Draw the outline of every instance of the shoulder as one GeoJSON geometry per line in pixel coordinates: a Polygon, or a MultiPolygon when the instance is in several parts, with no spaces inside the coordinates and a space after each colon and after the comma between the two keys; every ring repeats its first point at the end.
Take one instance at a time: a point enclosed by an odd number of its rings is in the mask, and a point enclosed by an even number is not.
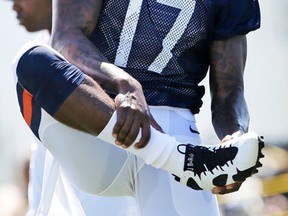
{"type": "Polygon", "coordinates": [[[214,33],[216,39],[221,39],[230,37],[236,35],[242,34],[246,34],[251,31],[258,29],[260,26],[260,10],[258,0],[212,0],[213,9],[214,13],[214,33]]]}
{"type": "Polygon", "coordinates": [[[253,5],[257,4],[258,6],[258,0],[211,0],[213,5],[217,7],[230,7],[241,5],[239,4],[245,5],[250,4],[248,5],[253,5]]]}

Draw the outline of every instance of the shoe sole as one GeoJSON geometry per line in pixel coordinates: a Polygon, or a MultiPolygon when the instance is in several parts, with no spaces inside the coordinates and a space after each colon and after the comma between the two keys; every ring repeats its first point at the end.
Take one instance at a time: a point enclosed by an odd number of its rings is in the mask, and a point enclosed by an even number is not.
{"type": "Polygon", "coordinates": [[[263,165],[260,161],[261,158],[264,158],[264,154],[262,153],[262,149],[263,149],[265,145],[264,142],[264,137],[262,136],[258,136],[258,143],[259,147],[258,150],[258,154],[257,161],[255,165],[255,168],[252,174],[253,175],[259,172],[258,169],[259,168],[263,166],[263,165]]]}
{"type": "Polygon", "coordinates": [[[263,166],[261,162],[260,161],[261,158],[264,158],[264,154],[262,152],[263,147],[264,149],[264,144],[263,137],[261,136],[259,137],[258,135],[258,152],[256,161],[255,165],[247,169],[242,171],[238,170],[237,169],[237,174],[233,175],[232,178],[235,182],[243,182],[249,177],[250,177],[255,174],[259,172],[258,169],[259,168],[263,166]]]}

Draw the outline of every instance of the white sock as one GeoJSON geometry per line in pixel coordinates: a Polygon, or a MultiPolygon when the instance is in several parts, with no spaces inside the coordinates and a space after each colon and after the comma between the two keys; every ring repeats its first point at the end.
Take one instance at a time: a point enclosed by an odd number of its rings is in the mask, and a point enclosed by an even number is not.
{"type": "Polygon", "coordinates": [[[139,141],[141,134],[141,130],[138,135],[135,141],[131,146],[127,148],[123,148],[115,144],[115,139],[112,135],[112,131],[117,119],[117,115],[115,111],[113,115],[106,126],[101,132],[98,136],[98,138],[104,141],[115,145],[122,149],[127,151],[143,159],[145,163],[157,168],[163,169],[181,178],[183,172],[184,162],[184,154],[178,153],[177,147],[179,144],[174,137],[169,136],[168,134],[164,134],[151,127],[151,135],[150,139],[148,143],[144,148],[138,149],[134,148],[134,144],[139,141]]]}

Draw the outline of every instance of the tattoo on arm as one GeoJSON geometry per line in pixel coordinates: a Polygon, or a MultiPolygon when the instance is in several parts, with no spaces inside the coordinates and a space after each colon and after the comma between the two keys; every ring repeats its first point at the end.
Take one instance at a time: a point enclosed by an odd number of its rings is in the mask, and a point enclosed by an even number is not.
{"type": "Polygon", "coordinates": [[[217,41],[213,42],[211,49],[210,82],[210,86],[212,102],[211,107],[213,125],[217,135],[221,139],[226,135],[239,131],[244,134],[248,129],[249,119],[249,115],[244,95],[244,88],[243,77],[247,51],[246,48],[246,36],[238,36],[222,41],[217,41]]]}
{"type": "Polygon", "coordinates": [[[83,60],[79,55],[84,51],[91,54],[93,53],[93,57],[99,55],[95,54],[95,47],[91,46],[91,42],[87,39],[92,33],[97,23],[100,11],[102,4],[102,0],[85,0],[81,1],[75,0],[55,0],[53,3],[53,9],[54,17],[53,21],[52,42],[53,47],[62,53],[68,60],[76,63],[83,60]]]}
{"type": "Polygon", "coordinates": [[[109,64],[103,55],[92,43],[89,39],[97,24],[100,15],[102,4],[102,0],[53,0],[53,11],[54,15],[52,37],[52,46],[57,50],[70,62],[78,67],[86,74],[91,77],[108,92],[113,93],[117,93],[124,80],[132,79],[131,77],[121,69],[112,64],[109,64]]]}

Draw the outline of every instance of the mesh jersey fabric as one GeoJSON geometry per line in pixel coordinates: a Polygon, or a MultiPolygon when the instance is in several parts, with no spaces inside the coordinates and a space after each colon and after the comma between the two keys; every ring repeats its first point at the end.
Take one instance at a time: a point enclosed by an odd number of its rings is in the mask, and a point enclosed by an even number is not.
{"type": "Polygon", "coordinates": [[[209,65],[209,49],[211,41],[224,39],[241,34],[245,34],[258,28],[260,24],[260,14],[257,0],[189,0],[185,1],[165,0],[142,0],[134,1],[124,0],[120,1],[114,0],[105,0],[98,24],[90,39],[95,46],[100,50],[109,61],[121,67],[135,78],[142,84],[145,96],[149,105],[163,105],[190,109],[194,114],[199,112],[202,102],[202,98],[205,92],[204,87],[199,85],[206,75],[209,65]]]}

